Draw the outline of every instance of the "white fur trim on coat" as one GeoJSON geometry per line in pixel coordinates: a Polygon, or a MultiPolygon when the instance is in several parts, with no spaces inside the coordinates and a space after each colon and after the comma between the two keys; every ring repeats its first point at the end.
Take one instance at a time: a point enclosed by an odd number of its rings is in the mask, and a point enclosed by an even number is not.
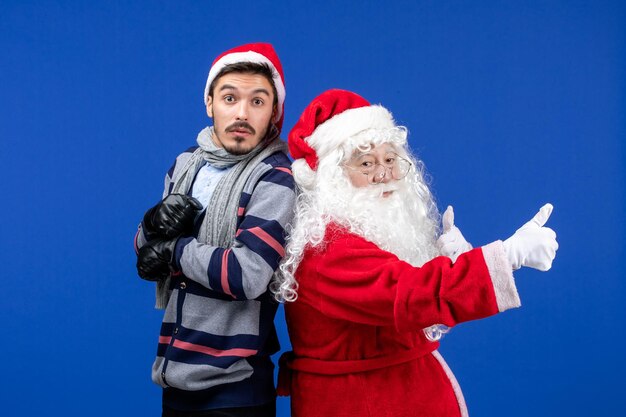
{"type": "Polygon", "coordinates": [[[503,247],[502,241],[496,241],[482,247],[483,255],[490,274],[493,285],[499,312],[501,312],[511,308],[515,308],[521,306],[520,298],[513,277],[511,264],[509,262],[503,247]]]}
{"type": "Polygon", "coordinates": [[[457,400],[460,409],[461,417],[468,417],[469,415],[465,400],[460,386],[456,378],[444,359],[439,352],[436,350],[431,353],[440,364],[449,380],[451,384],[457,400]]]}

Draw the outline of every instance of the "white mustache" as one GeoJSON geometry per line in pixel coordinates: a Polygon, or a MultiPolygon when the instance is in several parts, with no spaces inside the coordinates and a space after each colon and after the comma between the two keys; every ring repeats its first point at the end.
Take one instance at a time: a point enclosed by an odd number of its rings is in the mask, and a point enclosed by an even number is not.
{"type": "Polygon", "coordinates": [[[382,188],[382,192],[388,192],[395,191],[399,190],[399,187],[397,185],[393,184],[384,184],[382,188]]]}
{"type": "Polygon", "coordinates": [[[364,198],[375,198],[382,197],[384,193],[389,193],[399,191],[401,191],[401,187],[397,184],[387,183],[389,184],[376,184],[354,190],[355,196],[357,199],[364,198]]]}

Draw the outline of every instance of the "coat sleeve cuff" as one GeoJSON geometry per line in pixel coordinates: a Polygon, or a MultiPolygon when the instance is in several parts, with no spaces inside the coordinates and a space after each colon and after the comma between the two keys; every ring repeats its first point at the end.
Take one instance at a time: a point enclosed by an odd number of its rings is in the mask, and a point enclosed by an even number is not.
{"type": "Polygon", "coordinates": [[[184,250],[187,244],[195,238],[189,237],[180,237],[177,241],[174,252],[173,260],[173,264],[174,268],[178,271],[182,270],[181,262],[181,258],[183,257],[184,250]]]}
{"type": "Polygon", "coordinates": [[[502,241],[496,241],[482,247],[483,254],[492,282],[495,294],[499,312],[502,312],[511,308],[521,307],[521,303],[512,272],[512,268],[504,250],[502,241]]]}

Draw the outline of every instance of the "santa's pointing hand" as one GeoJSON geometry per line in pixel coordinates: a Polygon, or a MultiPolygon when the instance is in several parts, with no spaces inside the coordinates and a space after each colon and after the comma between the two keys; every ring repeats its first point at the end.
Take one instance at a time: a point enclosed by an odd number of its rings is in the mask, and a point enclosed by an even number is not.
{"type": "Polygon", "coordinates": [[[472,245],[467,241],[459,229],[454,224],[454,212],[452,206],[448,206],[442,217],[443,233],[438,239],[436,243],[440,253],[443,256],[449,257],[454,263],[459,255],[472,249],[472,245]]]}
{"type": "Polygon", "coordinates": [[[553,209],[552,205],[548,203],[543,206],[535,216],[521,227],[509,238],[503,242],[505,251],[514,271],[524,266],[536,269],[542,271],[546,271],[550,269],[559,246],[556,240],[556,233],[551,229],[544,226],[551,214],[553,209]]]}

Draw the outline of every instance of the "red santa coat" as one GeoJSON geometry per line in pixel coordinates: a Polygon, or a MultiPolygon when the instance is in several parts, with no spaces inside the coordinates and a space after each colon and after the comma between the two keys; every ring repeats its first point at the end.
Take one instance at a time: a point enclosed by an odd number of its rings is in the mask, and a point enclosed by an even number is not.
{"type": "Polygon", "coordinates": [[[286,316],[293,353],[282,358],[279,390],[291,395],[292,417],[324,416],[395,416],[452,416],[467,415],[461,392],[452,374],[436,349],[439,343],[428,341],[421,330],[439,322],[451,327],[461,322],[487,317],[520,304],[510,265],[499,241],[461,255],[454,264],[447,257],[438,257],[418,268],[414,267],[372,243],[337,226],[329,225],[322,247],[307,250],[296,274],[299,285],[297,302],[286,304],[286,316]]]}

